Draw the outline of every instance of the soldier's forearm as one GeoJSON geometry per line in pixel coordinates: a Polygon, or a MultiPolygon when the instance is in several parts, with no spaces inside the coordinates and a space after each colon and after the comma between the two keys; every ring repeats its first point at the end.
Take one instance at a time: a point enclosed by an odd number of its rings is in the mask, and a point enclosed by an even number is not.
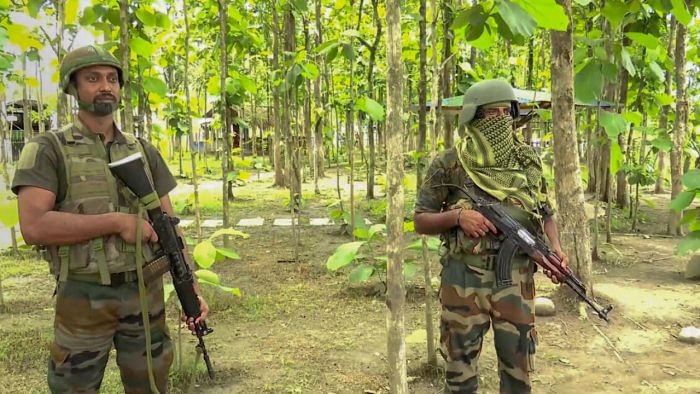
{"type": "Polygon", "coordinates": [[[84,242],[96,238],[118,233],[123,222],[120,217],[121,213],[110,213],[91,215],[53,211],[49,211],[40,216],[30,223],[21,223],[21,230],[26,243],[32,245],[69,245],[84,242]]]}
{"type": "Polygon", "coordinates": [[[444,233],[457,225],[457,220],[460,208],[437,213],[424,212],[415,214],[414,219],[415,229],[418,234],[433,235],[444,233]]]}
{"type": "Polygon", "coordinates": [[[558,232],[556,223],[553,216],[547,216],[544,221],[544,231],[548,238],[553,249],[561,249],[559,234],[558,232]]]}

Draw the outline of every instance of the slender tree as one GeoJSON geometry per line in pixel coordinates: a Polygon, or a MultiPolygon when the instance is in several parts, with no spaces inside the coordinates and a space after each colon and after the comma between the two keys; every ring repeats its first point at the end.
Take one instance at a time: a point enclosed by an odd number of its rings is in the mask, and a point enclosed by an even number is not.
{"type": "Polygon", "coordinates": [[[584,209],[584,198],[579,161],[577,135],[575,128],[575,114],[573,96],[573,26],[571,0],[557,0],[564,9],[570,22],[566,31],[551,31],[552,61],[551,65],[552,87],[552,118],[554,154],[554,168],[558,223],[561,233],[561,242],[564,250],[570,258],[570,265],[591,290],[591,274],[592,266],[589,229],[584,209]]]}
{"type": "Polygon", "coordinates": [[[401,31],[401,0],[391,0],[387,2],[386,14],[387,36],[387,75],[386,90],[387,116],[386,120],[387,140],[387,229],[387,312],[388,357],[389,365],[389,382],[390,392],[394,394],[408,393],[407,379],[404,314],[405,292],[402,265],[404,202],[404,192],[402,182],[404,176],[403,153],[404,134],[402,116],[403,73],[401,31]]]}
{"type": "MultiPolygon", "coordinates": [[[[685,141],[686,125],[688,117],[688,105],[686,97],[686,73],[685,69],[686,61],[686,44],[687,26],[682,23],[678,23],[677,28],[675,51],[675,71],[676,93],[676,111],[673,134],[673,143],[670,156],[671,178],[672,183],[671,198],[676,198],[681,192],[683,187],[682,182],[683,169],[682,164],[683,152],[683,148],[685,141]]],[[[680,226],[681,213],[670,209],[667,233],[678,235],[682,235],[681,224],[680,226]]]]}
{"type": "Polygon", "coordinates": [[[119,0],[120,24],[120,42],[121,62],[124,86],[121,90],[123,107],[122,118],[122,130],[129,132],[134,132],[133,123],[133,113],[131,97],[130,62],[131,52],[129,42],[129,30],[132,13],[129,10],[129,0],[119,0]]]}
{"type": "MultiPolygon", "coordinates": [[[[227,43],[228,7],[227,0],[218,0],[220,32],[220,98],[222,131],[221,135],[224,142],[222,158],[222,208],[223,226],[227,228],[230,224],[229,213],[229,177],[231,154],[230,138],[231,126],[229,115],[229,108],[228,95],[226,89],[226,81],[228,74],[228,48],[227,43]]],[[[225,241],[229,240],[226,236],[225,241]]]]}
{"type": "MultiPolygon", "coordinates": [[[[658,154],[658,165],[657,169],[658,174],[655,184],[654,193],[658,194],[665,192],[664,178],[666,162],[666,151],[660,150],[658,154]]],[[[667,42],[667,52],[669,57],[673,57],[673,53],[676,25],[676,21],[675,17],[671,16],[669,23],[667,42]]],[[[668,134],[668,117],[670,106],[668,105],[662,105],[659,117],[659,129],[668,134]]],[[[664,74],[664,92],[666,95],[671,96],[671,72],[667,69],[664,74]]]]}

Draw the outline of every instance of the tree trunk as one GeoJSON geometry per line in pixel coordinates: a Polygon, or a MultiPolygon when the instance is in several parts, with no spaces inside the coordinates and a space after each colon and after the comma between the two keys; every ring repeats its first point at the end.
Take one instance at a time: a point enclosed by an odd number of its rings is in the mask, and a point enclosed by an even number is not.
{"type": "Polygon", "coordinates": [[[592,263],[590,251],[590,241],[589,228],[584,208],[584,198],[580,170],[576,131],[574,126],[575,114],[573,95],[573,39],[571,9],[571,0],[557,0],[564,8],[569,20],[569,26],[566,32],[551,31],[552,61],[551,65],[552,85],[552,128],[554,151],[554,169],[558,219],[562,248],[570,258],[570,265],[585,284],[591,289],[591,279],[592,263]]]}
{"type": "MultiPolygon", "coordinates": [[[[437,50],[432,50],[431,63],[432,71],[431,92],[433,115],[431,126],[431,159],[436,155],[440,131],[442,112],[442,96],[440,86],[440,64],[438,63],[437,50]]],[[[438,31],[437,24],[439,16],[437,0],[431,0],[431,9],[433,17],[431,24],[431,48],[437,48],[437,36],[438,31]]]]}
{"type": "MultiPolygon", "coordinates": [[[[376,54],[382,35],[382,24],[378,12],[378,0],[372,0],[373,18],[376,27],[374,40],[370,48],[369,61],[367,73],[367,79],[368,97],[375,99],[373,86],[374,82],[374,68],[376,61],[376,54]]],[[[368,140],[369,158],[367,184],[367,199],[374,199],[376,157],[376,145],[374,140],[375,136],[374,127],[377,124],[370,119],[368,126],[368,140]]]]}
{"type": "MultiPolygon", "coordinates": [[[[451,59],[452,54],[451,51],[452,42],[451,35],[451,25],[453,21],[453,17],[450,0],[442,0],[443,26],[443,51],[442,88],[443,97],[450,97],[452,93],[451,85],[452,81],[453,63],[451,59]]],[[[445,149],[451,148],[454,144],[453,118],[449,116],[443,119],[444,143],[445,149]]]]}
{"type": "Polygon", "coordinates": [[[194,197],[194,211],[195,217],[194,222],[198,244],[202,239],[202,234],[200,222],[201,220],[197,172],[197,166],[196,161],[197,153],[193,146],[192,142],[197,142],[193,132],[192,118],[190,108],[189,71],[189,40],[190,34],[189,29],[187,0],[183,0],[183,10],[185,29],[184,47],[185,51],[183,80],[185,93],[185,99],[186,103],[185,108],[187,120],[188,133],[191,139],[191,142],[189,147],[190,153],[192,176],[192,181],[194,197]]]}
{"type": "MultiPolygon", "coordinates": [[[[57,96],[57,129],[60,130],[63,126],[69,122],[68,120],[70,112],[67,95],[58,87],[57,96]]],[[[58,28],[57,32],[64,32],[65,30],[64,26],[65,22],[64,1],[56,1],[56,19],[58,28]]],[[[57,61],[59,65],[61,64],[65,55],[65,51],[63,50],[62,33],[56,35],[56,48],[57,61]]]]}
{"type": "Polygon", "coordinates": [[[403,65],[401,57],[402,52],[400,14],[401,0],[389,0],[387,4],[386,12],[387,34],[386,38],[387,46],[387,122],[387,210],[387,296],[386,303],[388,310],[387,321],[389,376],[389,388],[391,393],[396,394],[408,393],[404,315],[405,293],[402,263],[404,204],[404,192],[402,182],[404,176],[403,151],[404,132],[402,122],[403,65]]]}
{"type": "MultiPolygon", "coordinates": [[[[324,144],[324,135],[323,131],[325,115],[325,113],[317,113],[317,117],[315,123],[315,144],[314,146],[316,154],[315,160],[316,162],[315,166],[316,170],[315,178],[315,189],[319,194],[318,183],[318,178],[325,177],[324,170],[325,159],[324,144]]],[[[322,42],[322,33],[323,29],[321,21],[322,16],[321,11],[321,0],[316,0],[315,5],[316,40],[315,42],[318,47],[322,42]]],[[[321,86],[322,78],[320,77],[314,81],[314,95],[316,108],[320,110],[327,107],[326,102],[321,94],[321,86]]],[[[322,62],[323,56],[317,56],[317,61],[322,62]]],[[[325,64],[323,68],[325,69],[325,64]]]]}
{"type": "MultiPolygon", "coordinates": [[[[303,103],[304,133],[305,139],[305,148],[308,164],[313,175],[314,171],[314,166],[315,148],[312,143],[313,141],[313,134],[311,120],[311,100],[312,96],[311,87],[311,81],[306,78],[304,82],[305,88],[303,103]]],[[[305,16],[302,16],[303,26],[304,41],[307,54],[312,54],[311,41],[309,33],[308,22],[305,16]]]]}
{"type": "MultiPolygon", "coordinates": [[[[672,185],[671,198],[674,199],[681,193],[683,187],[682,183],[683,167],[682,169],[683,149],[685,140],[686,126],[688,115],[688,104],[686,101],[686,74],[685,70],[686,56],[686,42],[687,27],[680,22],[677,26],[677,31],[675,51],[675,60],[676,104],[676,113],[673,134],[673,143],[670,158],[671,175],[672,185]]],[[[682,214],[670,209],[667,233],[677,235],[682,235],[682,230],[680,224],[682,214]]]]}
{"type": "MultiPolygon", "coordinates": [[[[229,217],[229,182],[228,175],[230,171],[231,147],[230,141],[231,123],[229,113],[228,94],[226,94],[226,81],[228,73],[227,24],[228,19],[227,14],[227,0],[218,0],[220,31],[220,61],[221,65],[220,72],[220,97],[222,128],[223,151],[221,160],[222,170],[222,200],[223,206],[222,211],[223,227],[226,228],[230,226],[229,217]]],[[[226,244],[229,237],[225,237],[226,244]]]]}
{"type": "MultiPolygon", "coordinates": [[[[273,110],[274,124],[273,153],[275,177],[274,186],[281,187],[285,187],[284,165],[282,161],[282,157],[281,146],[282,142],[281,129],[282,125],[280,120],[281,116],[281,107],[278,87],[273,90],[273,110]]],[[[279,41],[280,37],[278,16],[275,1],[271,1],[270,4],[273,22],[272,27],[273,52],[272,65],[273,70],[280,70],[279,60],[280,46],[279,41]]]]}
{"type": "Polygon", "coordinates": [[[133,113],[131,97],[130,70],[130,50],[129,41],[130,15],[133,15],[129,10],[129,0],[119,0],[120,16],[120,42],[121,62],[124,86],[121,88],[123,108],[123,118],[122,131],[134,133],[133,122],[133,113]]]}
{"type": "MultiPolygon", "coordinates": [[[[296,112],[296,96],[297,94],[295,86],[288,86],[284,93],[284,104],[281,119],[286,141],[285,148],[285,156],[287,175],[287,185],[290,190],[290,207],[292,212],[299,213],[301,202],[301,178],[299,160],[299,149],[298,138],[294,137],[292,132],[291,111],[296,112]]],[[[291,4],[288,4],[285,9],[283,22],[284,52],[288,58],[285,64],[291,64],[296,49],[295,44],[295,19],[291,4]]]]}
{"type": "MultiPolygon", "coordinates": [[[[658,151],[658,175],[655,183],[654,194],[665,193],[664,177],[666,161],[666,151],[658,151]]],[[[676,22],[675,17],[672,16],[670,22],[667,47],[667,52],[669,57],[673,58],[673,49],[676,26],[676,22]]],[[[659,128],[664,133],[668,134],[668,114],[671,107],[665,104],[661,109],[659,119],[659,128]]],[[[671,96],[671,74],[667,69],[665,72],[664,89],[664,94],[671,96]]]]}
{"type": "MultiPolygon", "coordinates": [[[[616,204],[619,209],[625,209],[629,202],[628,184],[626,174],[623,169],[619,169],[616,174],[616,204]]],[[[617,112],[622,113],[626,108],[628,92],[629,72],[623,66],[620,69],[619,97],[620,107],[617,112]]],[[[632,163],[632,152],[626,148],[627,146],[624,131],[618,135],[618,144],[622,152],[629,152],[625,156],[625,161],[628,165],[632,163]]],[[[624,37],[622,41],[623,48],[629,46],[631,42],[630,38],[624,37]]],[[[630,138],[632,137],[635,127],[631,127],[629,131],[630,138]]],[[[639,99],[642,95],[641,91],[643,86],[642,82],[638,96],[639,99]]]]}

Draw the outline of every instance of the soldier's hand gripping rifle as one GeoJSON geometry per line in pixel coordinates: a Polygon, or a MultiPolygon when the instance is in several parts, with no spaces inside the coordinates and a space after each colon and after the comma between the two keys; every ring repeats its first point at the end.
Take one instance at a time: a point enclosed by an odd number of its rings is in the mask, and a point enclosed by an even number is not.
{"type": "MultiPolygon", "coordinates": [[[[185,316],[195,322],[201,315],[200,303],[195,291],[193,274],[184,254],[184,244],[182,239],[177,233],[178,218],[170,216],[162,210],[159,199],[145,171],[141,153],[136,153],[116,162],[108,164],[111,172],[127,186],[140,200],[145,205],[149,220],[158,237],[158,242],[161,247],[161,252],[169,261],[169,268],[174,286],[185,316]]],[[[202,337],[214,331],[203,320],[194,324],[194,334],[198,339],[197,347],[203,356],[210,378],[214,377],[213,368],[202,337]]]]}
{"type": "Polygon", "coordinates": [[[592,308],[601,319],[609,322],[608,313],[613,309],[612,305],[604,308],[586,294],[586,288],[579,278],[567,267],[562,266],[562,261],[546,244],[538,235],[533,234],[508,214],[500,204],[490,203],[476,196],[465,188],[454,184],[444,184],[436,187],[448,186],[457,188],[474,202],[473,209],[479,212],[491,222],[498,230],[497,238],[502,243],[497,257],[496,272],[496,282],[497,288],[512,285],[511,273],[513,256],[518,249],[523,251],[533,260],[544,269],[549,271],[561,282],[568,286],[585,302],[592,308]]]}

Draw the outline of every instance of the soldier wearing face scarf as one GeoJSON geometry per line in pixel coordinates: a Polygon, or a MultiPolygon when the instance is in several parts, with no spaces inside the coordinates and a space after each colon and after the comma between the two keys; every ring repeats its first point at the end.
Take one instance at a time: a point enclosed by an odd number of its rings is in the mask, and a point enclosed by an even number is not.
{"type": "MultiPolygon", "coordinates": [[[[499,288],[495,284],[496,257],[501,246],[495,235],[497,231],[493,224],[471,207],[470,200],[460,191],[444,184],[463,185],[475,195],[500,204],[517,220],[531,231],[546,234],[554,251],[566,264],[568,260],[562,251],[551,207],[547,198],[546,183],[542,175],[542,164],[533,149],[515,138],[513,123],[519,114],[518,103],[512,88],[506,81],[488,80],[474,84],[466,91],[459,121],[468,128],[465,137],[452,148],[441,153],[432,162],[417,196],[414,217],[416,232],[423,234],[440,234],[443,244],[440,252],[442,265],[440,299],[442,309],[440,321],[440,350],[446,361],[445,393],[475,393],[478,388],[478,361],[485,333],[493,324],[501,393],[531,393],[530,373],[534,370],[534,355],[538,336],[534,324],[534,279],[535,265],[525,254],[515,254],[512,263],[512,286],[499,288]]],[[[556,284],[556,279],[546,272],[556,284]]]]}

